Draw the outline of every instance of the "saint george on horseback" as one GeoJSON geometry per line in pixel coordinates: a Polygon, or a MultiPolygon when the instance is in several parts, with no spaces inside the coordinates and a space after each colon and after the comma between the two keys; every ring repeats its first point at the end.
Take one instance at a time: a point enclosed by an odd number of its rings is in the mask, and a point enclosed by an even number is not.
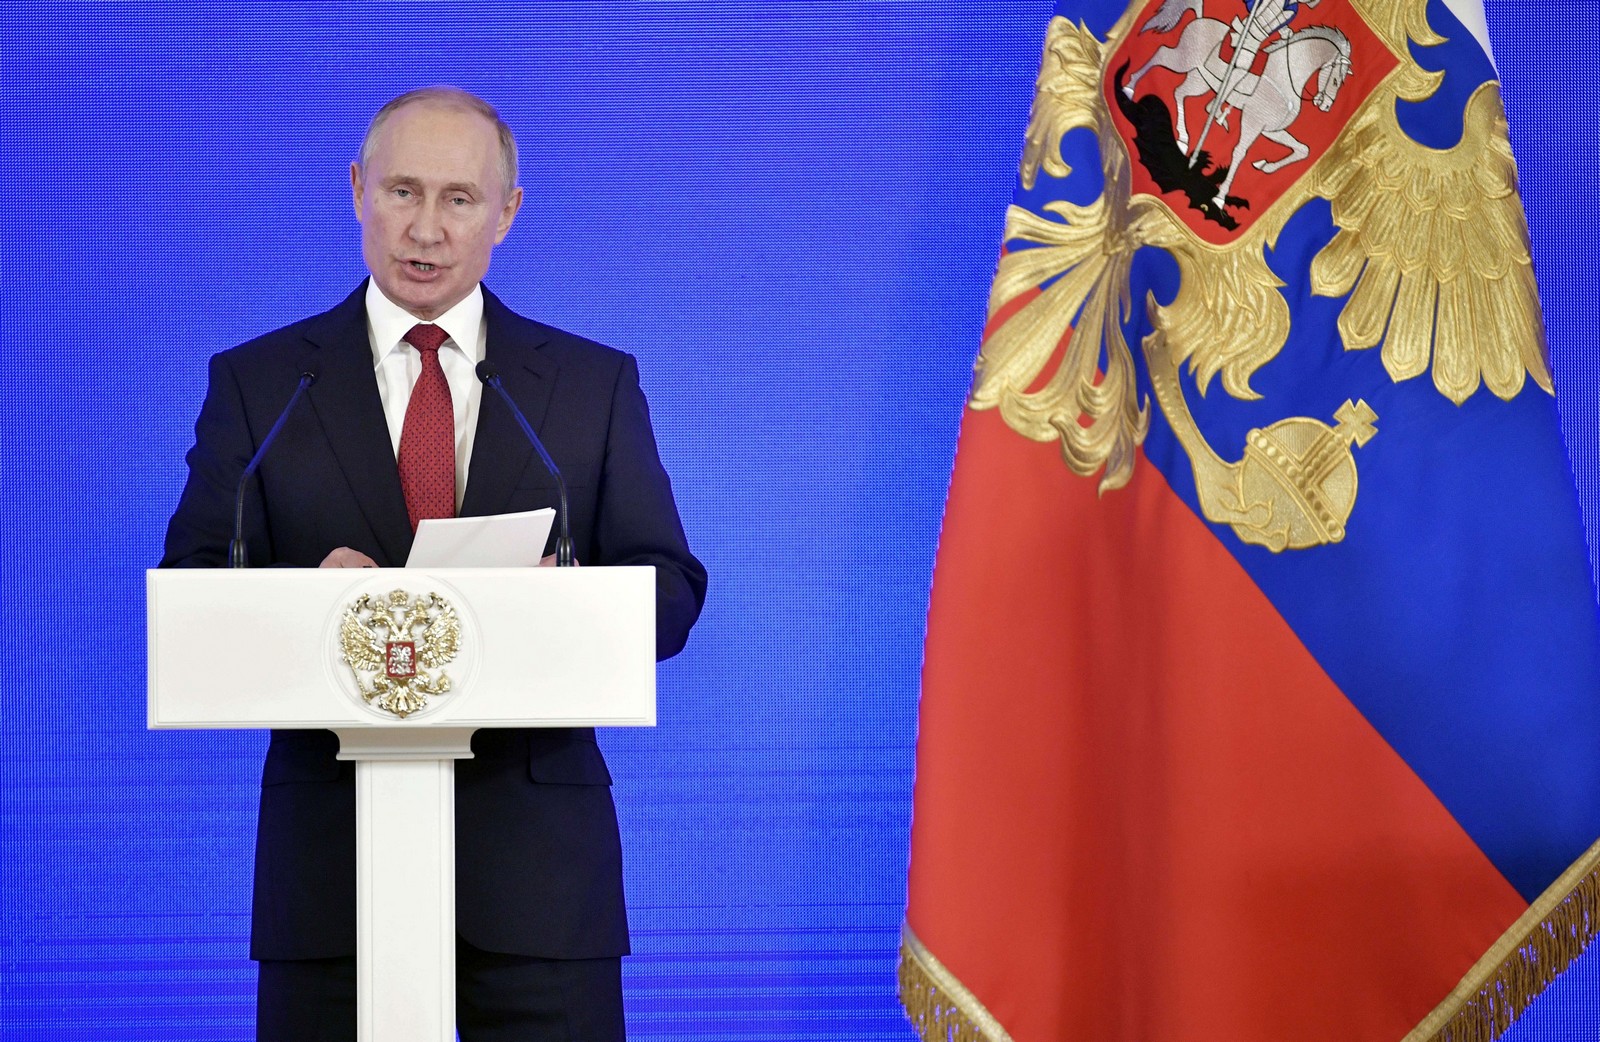
{"type": "MultiPolygon", "coordinates": [[[[1208,106],[1208,122],[1196,144],[1196,152],[1203,146],[1212,118],[1226,130],[1230,96],[1235,93],[1246,94],[1253,92],[1255,81],[1246,82],[1245,74],[1253,73],[1256,59],[1261,49],[1276,32],[1285,42],[1293,35],[1289,24],[1298,12],[1298,4],[1289,0],[1253,0],[1243,21],[1237,17],[1232,19],[1229,40],[1234,52],[1227,71],[1219,82],[1210,85],[1217,95],[1208,106]]],[[[1314,7],[1321,0],[1304,0],[1307,6],[1314,7]]],[[[1206,67],[1201,67],[1202,76],[1206,74],[1206,67]]]]}
{"type": "MultiPolygon", "coordinates": [[[[1230,24],[1203,15],[1204,0],[1166,0],[1140,31],[1166,33],[1177,27],[1186,11],[1197,16],[1182,29],[1176,44],[1161,47],[1128,80],[1122,91],[1131,99],[1139,80],[1153,68],[1163,68],[1185,75],[1173,94],[1175,143],[1195,163],[1214,124],[1228,129],[1228,116],[1236,110],[1240,116],[1239,139],[1213,203],[1223,208],[1236,171],[1257,138],[1263,137],[1290,150],[1280,160],[1255,160],[1255,168],[1269,174],[1309,156],[1307,147],[1287,131],[1299,116],[1305,91],[1315,83],[1314,105],[1326,113],[1351,69],[1349,40],[1338,29],[1315,25],[1297,32],[1289,28],[1299,6],[1286,0],[1255,0],[1244,19],[1234,18],[1230,24]],[[1186,101],[1204,93],[1212,93],[1205,125],[1191,151],[1187,126],[1186,101]],[[1223,40],[1230,39],[1234,50],[1230,61],[1221,57],[1223,40]],[[1253,71],[1258,57],[1267,55],[1261,72],[1253,71]]],[[[1321,0],[1303,0],[1308,7],[1321,0]]]]}

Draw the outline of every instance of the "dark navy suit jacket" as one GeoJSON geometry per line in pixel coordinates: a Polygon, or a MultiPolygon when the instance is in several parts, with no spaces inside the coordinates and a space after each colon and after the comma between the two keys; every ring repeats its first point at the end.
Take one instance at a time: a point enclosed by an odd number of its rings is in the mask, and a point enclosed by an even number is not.
{"type": "MultiPolygon", "coordinates": [[[[412,537],[367,335],[363,285],[338,306],[213,357],[182,498],[169,526],[162,566],[224,567],[232,529],[234,494],[244,467],[291,396],[302,370],[314,365],[320,374],[263,461],[244,516],[250,562],[255,565],[317,566],[330,550],[348,545],[387,567],[405,563],[412,537]]],[[[462,938],[483,949],[548,958],[590,958],[625,954],[628,949],[618,833],[606,766],[591,729],[481,730],[473,740],[474,759],[457,761],[457,925],[462,938]]],[[[688,549],[632,357],[516,315],[485,289],[486,352],[568,481],[574,551],[582,565],[652,565],[656,567],[658,659],[680,651],[703,603],[707,573],[688,549]]],[[[337,738],[329,731],[275,731],[262,776],[251,955],[259,959],[302,959],[355,953],[354,765],[336,760],[337,738]]],[[[556,486],[497,395],[484,391],[461,514],[485,515],[555,506],[556,486]]]]}

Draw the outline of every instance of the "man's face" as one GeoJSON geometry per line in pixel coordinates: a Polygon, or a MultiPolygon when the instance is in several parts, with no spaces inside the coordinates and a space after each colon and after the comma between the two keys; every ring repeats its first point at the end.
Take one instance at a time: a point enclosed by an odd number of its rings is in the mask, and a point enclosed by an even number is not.
{"type": "Polygon", "coordinates": [[[367,267],[384,295],[422,321],[434,320],[468,295],[486,273],[493,248],[506,236],[523,197],[520,187],[507,194],[500,175],[498,141],[492,122],[477,113],[424,100],[395,110],[376,133],[366,165],[352,164],[351,175],[355,209],[363,228],[363,254],[367,267]]]}

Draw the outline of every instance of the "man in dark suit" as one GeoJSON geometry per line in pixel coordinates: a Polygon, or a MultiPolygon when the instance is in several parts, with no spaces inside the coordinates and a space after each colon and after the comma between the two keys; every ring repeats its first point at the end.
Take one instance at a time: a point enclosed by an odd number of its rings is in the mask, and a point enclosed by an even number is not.
{"type": "MultiPolygon", "coordinates": [[[[319,375],[262,464],[244,521],[252,564],[335,567],[399,566],[406,562],[417,521],[425,517],[494,514],[555,505],[555,485],[500,401],[484,401],[472,367],[487,356],[568,479],[575,557],[586,565],[652,565],[656,568],[658,659],[678,653],[703,603],[707,574],[689,550],[657,449],[633,358],[517,315],[481,286],[493,249],[508,233],[521,202],[514,138],[490,105],[454,88],[429,88],[400,96],[376,114],[350,176],[370,279],[335,308],[214,356],[183,495],[168,530],[163,566],[223,566],[232,529],[234,494],[244,467],[308,368],[319,375]]],[[[620,958],[628,949],[618,833],[607,768],[590,729],[479,731],[471,758],[456,762],[458,1021],[463,1042],[623,1038],[620,958]]],[[[337,737],[326,731],[275,731],[264,763],[251,953],[260,963],[257,1038],[298,1042],[355,1038],[355,801],[352,763],[337,761],[337,737]]]]}

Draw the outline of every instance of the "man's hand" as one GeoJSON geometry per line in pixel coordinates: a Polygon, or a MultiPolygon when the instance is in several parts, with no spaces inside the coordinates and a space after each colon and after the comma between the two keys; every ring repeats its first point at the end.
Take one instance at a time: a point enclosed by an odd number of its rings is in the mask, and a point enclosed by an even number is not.
{"type": "Polygon", "coordinates": [[[320,568],[374,568],[379,567],[372,558],[362,552],[346,547],[340,547],[329,553],[320,564],[320,568]]]}

